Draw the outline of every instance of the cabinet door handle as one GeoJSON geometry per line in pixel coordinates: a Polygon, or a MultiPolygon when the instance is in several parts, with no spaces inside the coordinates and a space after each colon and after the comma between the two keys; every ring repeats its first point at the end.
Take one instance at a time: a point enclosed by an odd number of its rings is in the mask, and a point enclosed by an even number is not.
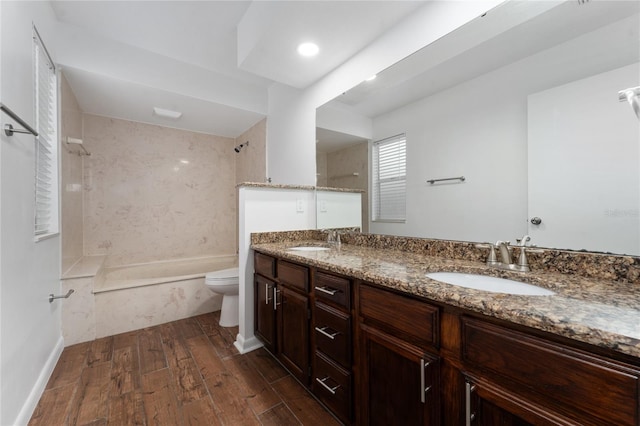
{"type": "Polygon", "coordinates": [[[328,386],[325,382],[327,380],[331,377],[328,376],[322,379],[316,378],[316,381],[323,386],[323,387],[334,395],[336,394],[336,390],[341,386],[339,385],[332,387],[328,386]]]}
{"type": "Polygon", "coordinates": [[[421,372],[420,370],[421,378],[420,382],[421,384],[421,389],[420,387],[421,394],[420,396],[422,404],[426,402],[426,396],[427,392],[431,389],[431,386],[427,386],[426,383],[426,376],[425,378],[426,368],[430,366],[430,362],[423,359],[421,359],[420,368],[421,366],[421,372]]]}
{"type": "Polygon", "coordinates": [[[280,290],[279,290],[275,287],[273,287],[273,307],[274,311],[277,310],[277,307],[280,303],[277,302],[277,297],[280,290]]]}
{"type": "Polygon", "coordinates": [[[471,384],[469,381],[465,381],[465,402],[466,426],[470,426],[473,421],[475,417],[475,413],[472,413],[471,404],[471,397],[477,386],[471,384]]]}
{"type": "Polygon", "coordinates": [[[337,331],[333,333],[330,333],[326,331],[327,329],[331,330],[328,326],[322,327],[321,328],[316,326],[315,329],[318,332],[331,339],[332,340],[334,340],[336,336],[340,334],[341,333],[337,331]]]}
{"type": "Polygon", "coordinates": [[[270,289],[270,288],[268,284],[269,283],[265,283],[265,304],[268,306],[271,300],[269,297],[270,289]]]}
{"type": "Polygon", "coordinates": [[[321,292],[332,296],[339,292],[340,290],[328,288],[326,287],[315,287],[315,289],[321,292]]]}

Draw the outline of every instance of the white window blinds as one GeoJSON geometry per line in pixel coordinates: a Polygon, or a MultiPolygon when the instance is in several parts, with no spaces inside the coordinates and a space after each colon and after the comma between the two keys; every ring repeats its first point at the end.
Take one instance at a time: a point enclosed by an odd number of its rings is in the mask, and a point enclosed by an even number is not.
{"type": "Polygon", "coordinates": [[[406,136],[402,134],[373,143],[373,189],[372,193],[373,221],[405,222],[406,217],[406,136]]]}
{"type": "Polygon", "coordinates": [[[37,31],[34,26],[34,52],[35,110],[37,135],[35,143],[35,236],[38,238],[58,232],[58,161],[57,126],[58,122],[57,113],[57,80],[55,67],[37,31]]]}

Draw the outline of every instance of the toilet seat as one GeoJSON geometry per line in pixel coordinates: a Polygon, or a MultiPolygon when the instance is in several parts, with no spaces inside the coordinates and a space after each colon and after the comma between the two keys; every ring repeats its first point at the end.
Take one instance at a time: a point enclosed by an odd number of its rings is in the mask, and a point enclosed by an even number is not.
{"type": "Polygon", "coordinates": [[[225,282],[238,282],[239,278],[239,267],[234,267],[221,270],[210,272],[205,275],[205,284],[213,284],[225,282]]]}

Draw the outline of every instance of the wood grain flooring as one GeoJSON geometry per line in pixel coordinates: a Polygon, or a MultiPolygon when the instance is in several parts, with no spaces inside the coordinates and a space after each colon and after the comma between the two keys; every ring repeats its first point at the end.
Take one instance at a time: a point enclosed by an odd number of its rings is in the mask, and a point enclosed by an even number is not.
{"type": "Polygon", "coordinates": [[[268,426],[313,425],[331,426],[339,424],[301,385],[290,376],[264,348],[241,356],[233,345],[238,328],[223,328],[218,325],[219,311],[154,327],[104,338],[65,348],[28,425],[66,426],[103,425],[182,425],[186,426],[209,425],[261,425],[268,426]]]}

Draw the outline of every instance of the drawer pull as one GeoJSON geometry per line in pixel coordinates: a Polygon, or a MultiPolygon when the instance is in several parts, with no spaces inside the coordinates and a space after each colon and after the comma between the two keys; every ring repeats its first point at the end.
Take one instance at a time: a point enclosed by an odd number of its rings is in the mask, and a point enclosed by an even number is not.
{"type": "Polygon", "coordinates": [[[268,283],[265,283],[265,304],[268,306],[271,300],[269,297],[270,289],[268,283]]]}
{"type": "Polygon", "coordinates": [[[475,413],[472,413],[471,402],[471,396],[477,387],[469,382],[467,380],[465,383],[465,400],[466,422],[466,426],[471,426],[471,424],[475,418],[475,413]]]}
{"type": "Polygon", "coordinates": [[[316,326],[315,329],[316,331],[333,340],[334,340],[336,336],[340,334],[341,333],[337,331],[333,333],[329,333],[326,331],[327,329],[331,330],[330,328],[326,326],[321,328],[316,326]]]}
{"type": "Polygon", "coordinates": [[[325,382],[327,380],[331,377],[328,376],[322,379],[316,378],[316,381],[323,386],[323,387],[334,395],[336,394],[336,390],[341,386],[339,385],[338,385],[332,388],[333,387],[328,386],[325,382]]]}
{"type": "Polygon", "coordinates": [[[333,296],[337,293],[341,291],[340,290],[328,288],[329,287],[315,287],[315,289],[323,293],[333,296]]]}
{"type": "Polygon", "coordinates": [[[279,293],[280,293],[280,289],[279,291],[276,287],[273,287],[273,308],[275,312],[277,310],[277,306],[281,304],[277,301],[278,292],[279,293]]]}
{"type": "Polygon", "coordinates": [[[421,387],[420,391],[421,393],[420,397],[423,404],[426,400],[426,396],[427,392],[431,389],[431,386],[426,386],[426,379],[425,375],[426,369],[430,364],[430,362],[426,361],[423,359],[421,359],[421,365],[420,363],[421,370],[420,375],[421,373],[420,383],[421,381],[421,387]]]}

